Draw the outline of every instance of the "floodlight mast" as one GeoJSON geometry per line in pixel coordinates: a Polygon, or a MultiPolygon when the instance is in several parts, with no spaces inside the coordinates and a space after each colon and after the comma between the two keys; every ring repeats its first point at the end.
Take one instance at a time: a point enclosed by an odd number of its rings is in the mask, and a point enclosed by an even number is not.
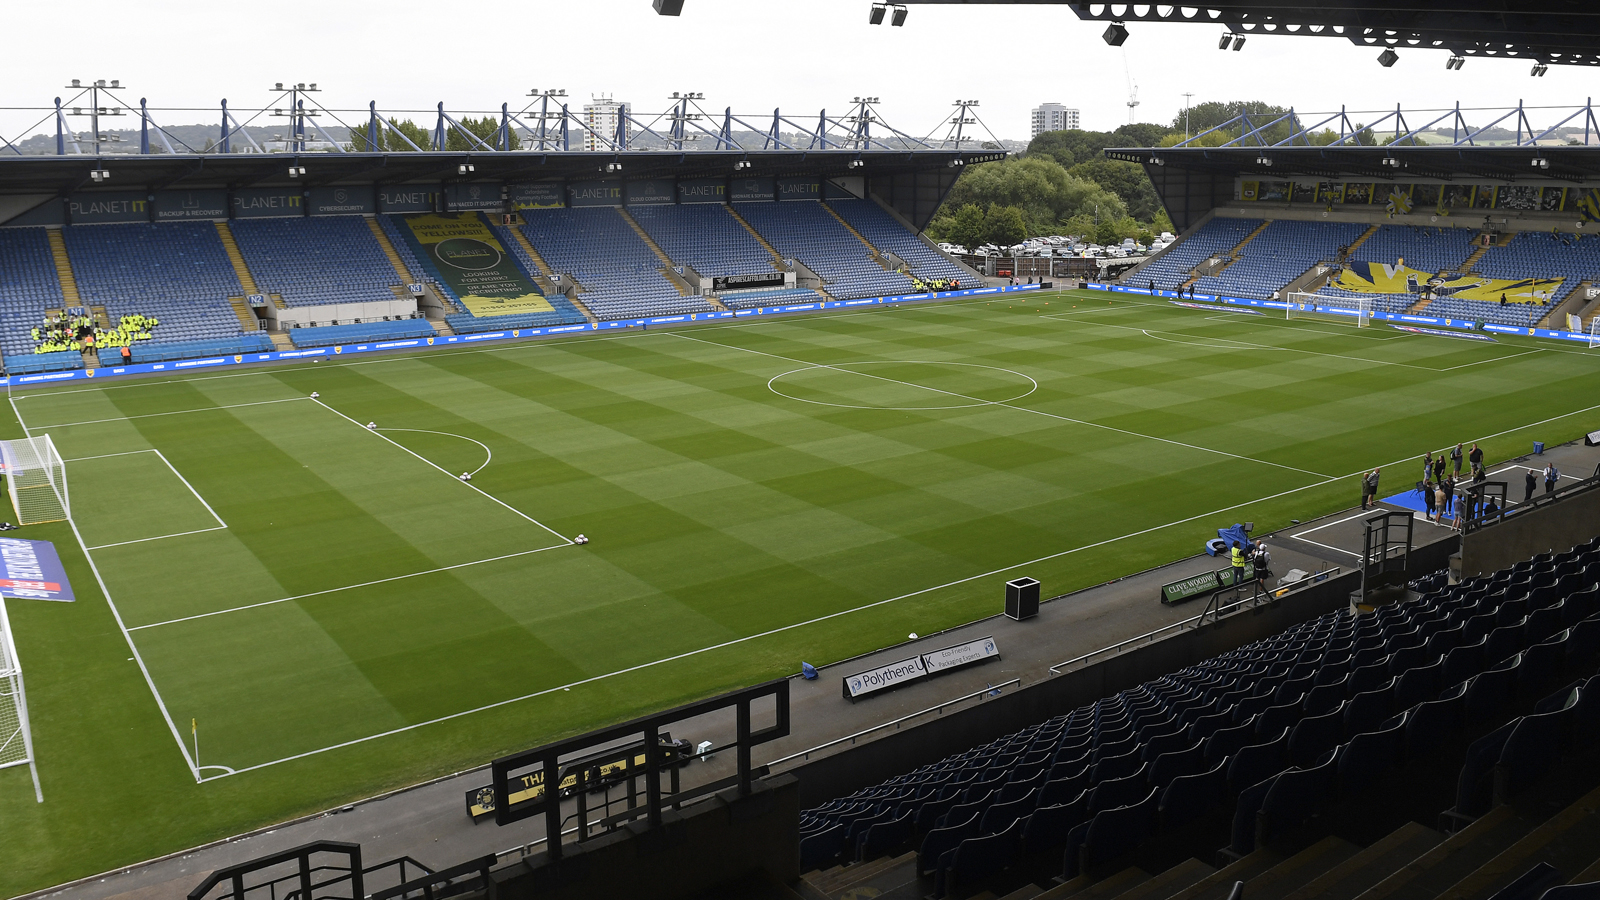
{"type": "MultiPolygon", "coordinates": [[[[125,89],[117,79],[110,80],[100,79],[86,85],[79,79],[73,79],[67,88],[79,90],[78,98],[82,96],[82,92],[87,91],[90,99],[89,111],[85,114],[81,107],[73,106],[71,113],[64,113],[58,100],[58,115],[89,116],[91,126],[89,139],[85,142],[77,132],[72,131],[70,139],[76,149],[80,142],[91,143],[93,155],[97,158],[97,168],[91,175],[97,183],[104,179],[103,171],[98,162],[102,143],[115,143],[123,141],[119,136],[100,133],[99,117],[115,117],[125,115],[125,110],[115,104],[116,98],[113,92],[125,89]],[[106,101],[102,98],[102,94],[111,99],[113,105],[103,105],[106,101]]],[[[62,124],[58,117],[58,145],[62,124]]]]}
{"type": "Polygon", "coordinates": [[[290,129],[286,141],[288,151],[295,154],[306,152],[306,119],[320,114],[316,109],[309,110],[305,109],[305,94],[321,92],[316,83],[298,83],[285,87],[284,83],[278,82],[271,89],[280,94],[287,94],[289,98],[289,112],[275,107],[272,114],[276,117],[286,117],[290,119],[290,129]]]}

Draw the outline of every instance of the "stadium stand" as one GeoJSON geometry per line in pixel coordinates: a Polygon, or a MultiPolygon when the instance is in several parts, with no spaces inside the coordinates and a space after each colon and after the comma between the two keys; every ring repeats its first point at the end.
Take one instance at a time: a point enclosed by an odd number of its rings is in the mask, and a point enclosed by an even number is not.
{"type": "MultiPolygon", "coordinates": [[[[229,339],[187,342],[166,342],[148,341],[135,343],[129,346],[132,363],[147,363],[246,353],[270,352],[275,348],[269,336],[262,332],[248,332],[229,339]]],[[[99,364],[103,366],[123,365],[120,347],[108,347],[98,350],[99,364]]]]}
{"type": "Polygon", "coordinates": [[[242,330],[227,298],[244,294],[216,230],[210,222],[179,222],[175,223],[68,226],[62,231],[84,305],[103,305],[113,322],[125,314],[140,313],[161,320],[158,338],[171,343],[236,338],[242,330]]]}
{"type": "Polygon", "coordinates": [[[972,279],[972,274],[931,248],[877,203],[864,199],[825,200],[828,205],[879,251],[894,253],[909,265],[911,274],[924,280],[939,279],[972,279]]]}
{"type": "Polygon", "coordinates": [[[1385,805],[1391,798],[1371,790],[1390,771],[1438,768],[1442,759],[1462,759],[1454,805],[1441,816],[1447,830],[1457,829],[1530,788],[1565,756],[1592,751],[1600,725],[1600,537],[1562,554],[1547,553],[1485,577],[1448,585],[1442,572],[1412,584],[1420,595],[1363,615],[1335,612],[802,813],[801,871],[916,849],[916,874],[935,878],[933,896],[968,895],[1010,864],[1065,846],[1063,879],[1115,871],[1141,845],[1200,819],[1234,808],[1223,861],[1245,858],[1260,846],[1272,846],[1335,803],[1385,805]],[[1440,756],[1441,748],[1468,744],[1465,756],[1440,756]]]}
{"type": "Polygon", "coordinates": [[[289,336],[296,348],[312,348],[354,343],[434,337],[437,333],[425,319],[408,319],[404,320],[297,328],[289,330],[289,336]]]}
{"type": "Polygon", "coordinates": [[[727,306],[734,309],[743,309],[813,303],[825,299],[813,289],[776,289],[774,290],[755,290],[724,293],[719,295],[719,299],[727,306]]]}
{"type": "Polygon", "coordinates": [[[1202,292],[1266,300],[1318,263],[1335,258],[1340,247],[1348,245],[1367,229],[1365,225],[1349,223],[1324,223],[1293,221],[1273,221],[1243,249],[1236,260],[1215,276],[1200,278],[1195,286],[1202,292]]]}
{"type": "MultiPolygon", "coordinates": [[[[1433,274],[1459,271],[1473,251],[1474,230],[1403,225],[1383,225],[1351,254],[1351,260],[1355,261],[1394,265],[1403,260],[1408,267],[1433,274]]],[[[1405,312],[1418,302],[1415,294],[1373,294],[1352,292],[1329,286],[1321,289],[1317,293],[1338,297],[1371,299],[1374,310],[1396,313],[1405,312]]]]}
{"type": "Polygon", "coordinates": [[[1159,289],[1174,290],[1188,281],[1189,273],[1203,262],[1215,256],[1226,254],[1263,224],[1264,220],[1214,217],[1139,271],[1135,279],[1142,283],[1153,280],[1159,289]]]}
{"type": "Polygon", "coordinates": [[[599,318],[608,319],[707,312],[714,309],[699,297],[684,296],[661,274],[661,262],[614,208],[561,208],[523,211],[524,224],[519,227],[526,238],[557,272],[573,276],[582,287],[581,301],[599,318]]]}
{"type": "Polygon", "coordinates": [[[777,203],[738,203],[733,208],[784,257],[797,259],[823,279],[827,293],[837,299],[848,300],[908,293],[916,289],[909,278],[886,270],[872,258],[870,251],[816,200],[777,203]]]}
{"type": "Polygon", "coordinates": [[[47,310],[61,308],[64,300],[52,258],[48,237],[44,228],[0,228],[0,354],[9,357],[31,353],[34,344],[28,333],[44,319],[47,310]]]}
{"type": "Polygon", "coordinates": [[[722,204],[693,204],[633,207],[629,213],[675,263],[687,265],[703,276],[712,277],[773,272],[775,268],[770,255],[729,213],[722,204]]]}
{"type": "Polygon", "coordinates": [[[289,307],[395,300],[396,273],[363,219],[354,215],[304,218],[243,219],[231,222],[231,231],[261,292],[280,294],[289,307]]]}
{"type": "Polygon", "coordinates": [[[4,356],[4,368],[8,374],[30,374],[54,371],[61,371],[84,368],[83,355],[77,351],[56,351],[44,353],[29,353],[4,356]]]}
{"type": "Polygon", "coordinates": [[[405,267],[416,277],[427,281],[439,297],[459,312],[467,312],[458,297],[440,278],[432,263],[424,264],[413,251],[404,234],[404,228],[393,215],[380,214],[376,218],[405,267]]]}
{"type": "Polygon", "coordinates": [[[1473,268],[1474,272],[1490,278],[1513,280],[1559,277],[1562,281],[1546,304],[1507,303],[1504,307],[1496,303],[1443,297],[1429,305],[1428,310],[1434,314],[1495,321],[1514,326],[1533,326],[1583,282],[1600,276],[1600,240],[1538,232],[1519,232],[1503,246],[1490,248],[1473,268]]]}

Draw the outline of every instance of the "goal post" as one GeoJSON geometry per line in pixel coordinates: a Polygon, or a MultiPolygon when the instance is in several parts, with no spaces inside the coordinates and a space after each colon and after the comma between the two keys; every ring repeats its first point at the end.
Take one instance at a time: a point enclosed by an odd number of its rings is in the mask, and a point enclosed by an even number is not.
{"type": "Polygon", "coordinates": [[[37,802],[43,803],[42,791],[35,762],[21,668],[17,655],[3,597],[0,597],[0,770],[27,764],[32,775],[37,802]]]}
{"type": "Polygon", "coordinates": [[[1588,331],[1588,348],[1593,349],[1600,345],[1600,314],[1591,319],[1588,331]]]}
{"type": "Polygon", "coordinates": [[[1358,298],[1340,297],[1302,292],[1294,292],[1287,295],[1285,309],[1287,319],[1311,318],[1348,324],[1354,324],[1358,327],[1370,327],[1372,315],[1372,300],[1365,297],[1358,298]]]}
{"type": "Polygon", "coordinates": [[[19,440],[0,441],[0,463],[4,468],[7,488],[19,525],[30,525],[67,520],[70,516],[70,506],[64,464],[48,434],[19,440]]]}

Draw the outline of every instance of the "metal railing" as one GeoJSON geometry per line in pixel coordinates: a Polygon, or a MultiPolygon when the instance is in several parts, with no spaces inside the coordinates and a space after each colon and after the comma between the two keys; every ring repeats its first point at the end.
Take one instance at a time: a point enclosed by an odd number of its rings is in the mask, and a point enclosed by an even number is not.
{"type": "Polygon", "coordinates": [[[988,686],[983,689],[871,727],[863,730],[772,761],[765,765],[769,768],[799,758],[809,759],[810,754],[847,742],[853,745],[859,738],[890,727],[897,728],[905,722],[931,713],[942,714],[943,708],[978,697],[997,695],[1002,688],[1022,684],[1021,678],[1015,678],[998,684],[988,686]]]}
{"type": "MultiPolygon", "coordinates": [[[[1529,501],[1516,504],[1502,501],[1493,512],[1470,518],[1461,518],[1459,526],[1463,534],[1470,534],[1483,528],[1497,524],[1526,510],[1537,509],[1578,494],[1585,493],[1600,486],[1600,466],[1597,466],[1594,475],[1566,486],[1558,486],[1552,493],[1537,494],[1529,501]]],[[[1503,499],[1505,482],[1485,482],[1473,486],[1469,489],[1478,489],[1490,484],[1499,484],[1502,488],[1503,499]]],[[[1480,508],[1484,501],[1480,498],[1480,508]]]]}
{"type": "Polygon", "coordinates": [[[1309,575],[1304,579],[1249,597],[1239,599],[1231,603],[1208,606],[1201,614],[1107,646],[1054,665],[1049,668],[1050,675],[1057,675],[1070,666],[1088,661],[1100,656],[1120,653],[1131,647],[1149,644],[1181,631],[1199,627],[1207,621],[1215,622],[1243,608],[1256,606],[1263,602],[1274,601],[1308,586],[1325,582],[1342,573],[1342,567],[1336,566],[1309,575]]]}

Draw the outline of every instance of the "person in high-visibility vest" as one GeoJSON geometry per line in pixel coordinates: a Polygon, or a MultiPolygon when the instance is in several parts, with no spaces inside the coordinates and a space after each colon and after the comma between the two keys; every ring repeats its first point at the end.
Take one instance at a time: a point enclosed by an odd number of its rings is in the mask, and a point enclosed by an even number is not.
{"type": "Polygon", "coordinates": [[[1230,562],[1232,567],[1233,585],[1237,586],[1244,583],[1244,573],[1247,557],[1240,543],[1236,541],[1232,543],[1230,562]]]}

